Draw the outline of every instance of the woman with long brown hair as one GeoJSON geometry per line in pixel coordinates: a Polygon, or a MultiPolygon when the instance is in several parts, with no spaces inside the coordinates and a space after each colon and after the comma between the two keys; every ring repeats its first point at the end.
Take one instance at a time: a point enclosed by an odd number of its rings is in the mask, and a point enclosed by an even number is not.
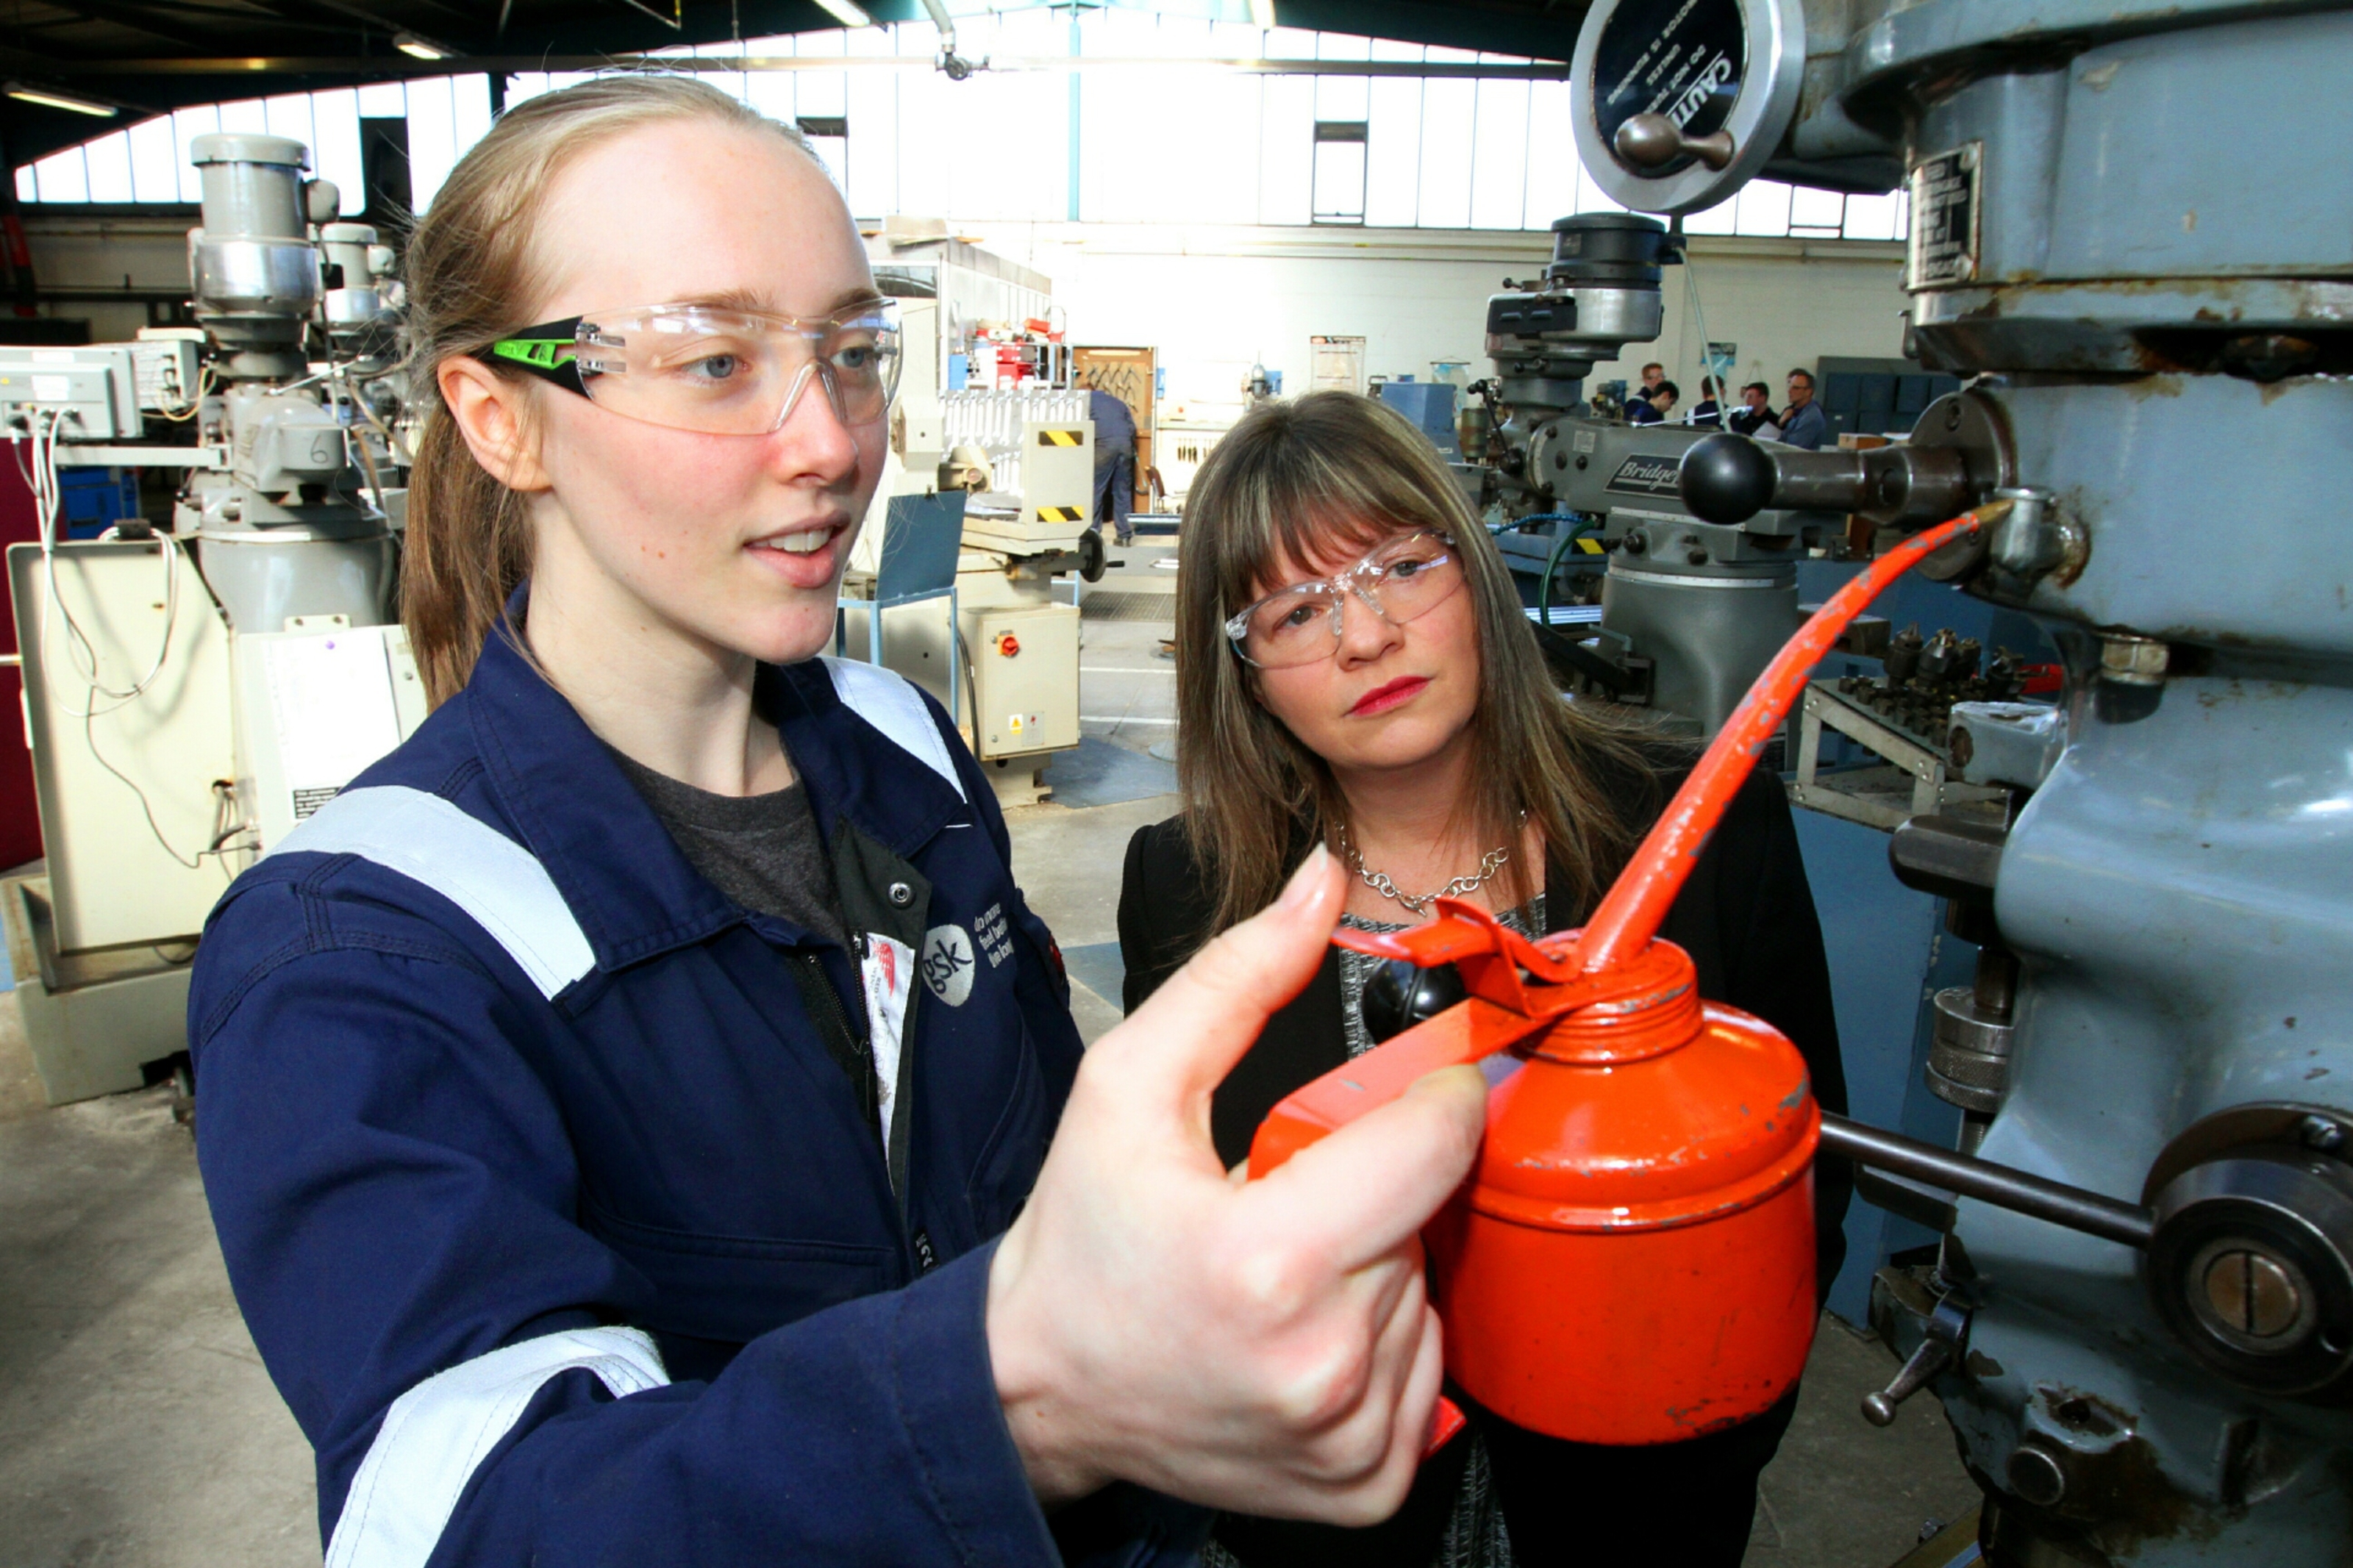
{"type": "MultiPolygon", "coordinates": [[[[1696,753],[1616,711],[1563,700],[1546,670],[1502,557],[1430,442],[1392,410],[1351,394],[1322,393],[1255,410],[1221,440],[1189,490],[1180,555],[1176,637],[1182,816],[1138,831],[1129,846],[1119,915],[1128,1006],[1137,1008],[1203,943],[1261,909],[1301,859],[1328,849],[1351,873],[1344,923],[1394,931],[1425,921],[1438,894],[1473,900],[1531,936],[1581,924],[1696,753]]],[[[1750,1531],[1757,1478],[1788,1425],[1796,1395],[1746,1425],[1662,1448],[1613,1448],[1549,1440],[1472,1407],[1472,1433],[1429,1461],[1401,1512],[1381,1527],[1356,1531],[1230,1515],[1219,1522],[1217,1547],[1251,1568],[1311,1564],[1737,1563],[1750,1531]]],[[[1779,781],[1760,770],[1726,817],[1661,933],[1692,953],[1704,994],[1767,1018],[1800,1047],[1825,1109],[1843,1110],[1843,1085],[1820,934],[1779,781]]],[[[1215,1092],[1211,1130],[1221,1159],[1242,1160],[1257,1124],[1281,1098],[1449,1001],[1448,972],[1420,973],[1335,949],[1215,1092]]],[[[1828,1169],[1818,1175],[1821,1281],[1835,1276],[1847,1187],[1828,1169]]]]}
{"type": "Polygon", "coordinates": [[[1480,1118],[1476,1074],[1440,1074],[1275,1180],[1237,1191],[1209,1148],[1200,1107],[1269,1009],[1304,981],[1338,913],[1338,868],[1313,856],[1276,900],[1082,1059],[1058,951],[1015,884],[993,792],[935,702],[871,666],[825,660],[842,566],[881,471],[898,330],[838,191],[797,134],[687,79],[624,76],[530,100],[506,113],[442,185],[408,249],[415,389],[426,419],[408,516],[403,613],[436,709],[415,734],[241,876],[214,913],[194,967],[189,1032],[204,1111],[203,1173],[229,1271],[259,1351],[316,1451],[321,1522],[335,1568],[510,1563],[1156,1563],[1188,1560],[1209,1504],[1355,1522],[1385,1516],[1406,1491],[1440,1373],[1413,1233],[1466,1170],[1480,1118]]]}

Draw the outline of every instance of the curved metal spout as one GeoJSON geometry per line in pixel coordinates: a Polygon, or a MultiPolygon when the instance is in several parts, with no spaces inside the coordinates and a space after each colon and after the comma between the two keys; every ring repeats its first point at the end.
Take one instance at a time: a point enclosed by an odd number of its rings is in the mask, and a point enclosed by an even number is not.
{"type": "Polygon", "coordinates": [[[1587,924],[1576,947],[1580,966],[1589,973],[1622,963],[1650,942],[1725,812],[1804,689],[1810,672],[1852,620],[1898,576],[1952,539],[1999,521],[2011,503],[1997,500],[1917,533],[1879,558],[1825,603],[1757,678],[1587,924]]]}

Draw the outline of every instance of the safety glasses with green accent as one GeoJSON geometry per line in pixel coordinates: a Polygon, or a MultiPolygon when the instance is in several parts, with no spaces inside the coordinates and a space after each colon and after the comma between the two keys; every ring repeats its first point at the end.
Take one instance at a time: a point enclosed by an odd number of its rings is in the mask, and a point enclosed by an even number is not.
{"type": "Polygon", "coordinates": [[[881,420],[894,394],[901,361],[900,324],[894,302],[875,298],[817,320],[680,303],[602,311],[523,329],[497,342],[480,358],[516,366],[620,415],[660,426],[716,435],[765,435],[782,427],[813,378],[820,383],[836,417],[846,426],[867,426],[881,420]]]}

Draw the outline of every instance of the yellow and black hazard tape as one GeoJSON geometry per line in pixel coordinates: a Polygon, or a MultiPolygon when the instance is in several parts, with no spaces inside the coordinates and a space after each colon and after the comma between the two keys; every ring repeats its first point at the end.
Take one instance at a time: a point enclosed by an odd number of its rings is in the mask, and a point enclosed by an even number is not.
{"type": "Polygon", "coordinates": [[[1084,521],[1086,509],[1079,506],[1041,506],[1037,509],[1039,521],[1048,522],[1076,522],[1084,521]]]}
{"type": "Polygon", "coordinates": [[[1605,553],[1605,546],[1599,538],[1587,537],[1578,539],[1574,542],[1574,548],[1577,552],[1590,555],[1599,556],[1605,553]]]}
{"type": "Polygon", "coordinates": [[[1075,447],[1084,445],[1084,432],[1077,429],[1049,428],[1039,431],[1039,445],[1043,447],[1075,447]]]}

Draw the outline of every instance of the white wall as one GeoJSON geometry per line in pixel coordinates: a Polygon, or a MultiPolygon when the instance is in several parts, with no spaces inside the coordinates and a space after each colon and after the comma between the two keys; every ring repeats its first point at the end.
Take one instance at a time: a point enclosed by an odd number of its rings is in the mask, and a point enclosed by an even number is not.
{"type": "MultiPolygon", "coordinates": [[[[69,211],[31,214],[24,219],[35,279],[41,287],[96,289],[132,288],[175,291],[184,299],[189,287],[187,232],[196,222],[193,217],[147,216],[102,217],[69,211]]],[[[42,314],[90,321],[92,342],[127,342],[148,319],[143,303],[73,300],[43,305],[42,314]]]]}
{"type": "MultiPolygon", "coordinates": [[[[1429,378],[1432,360],[1470,360],[1473,377],[1488,374],[1482,349],[1485,302],[1504,279],[1537,276],[1549,256],[1549,236],[1418,230],[1206,229],[1174,226],[964,226],[976,243],[1049,275],[1072,342],[1154,345],[1168,371],[1170,395],[1231,395],[1253,359],[1283,374],[1287,392],[1305,389],[1312,334],[1363,335],[1368,373],[1429,378]]],[[[1826,355],[1898,356],[1903,346],[1900,244],[1694,237],[1692,268],[1669,268],[1663,275],[1664,331],[1656,344],[1630,347],[1624,361],[1598,365],[1594,380],[1637,379],[1641,363],[1656,358],[1695,401],[1703,341],[1687,302],[1694,271],[1710,339],[1739,344],[1735,383],[1762,379],[1778,393],[1787,370],[1826,355]]]]}

